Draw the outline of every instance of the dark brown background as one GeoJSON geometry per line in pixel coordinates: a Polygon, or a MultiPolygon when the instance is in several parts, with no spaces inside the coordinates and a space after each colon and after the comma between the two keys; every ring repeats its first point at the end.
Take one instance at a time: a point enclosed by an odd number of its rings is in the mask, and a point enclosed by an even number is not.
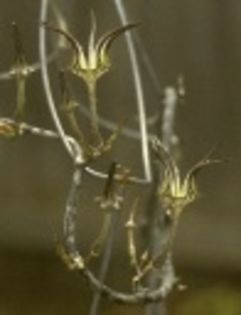
{"type": "MultiPolygon", "coordinates": [[[[142,21],[138,31],[156,70],[161,87],[174,83],[178,74],[184,73],[187,91],[186,103],[179,107],[176,128],[181,141],[182,159],[181,165],[184,171],[203,156],[215,143],[220,143],[217,155],[230,158],[229,164],[207,168],[199,178],[200,197],[184,214],[176,241],[175,260],[179,273],[190,288],[186,293],[180,294],[169,304],[176,305],[175,314],[191,314],[181,305],[192,298],[195,292],[200,295],[206,290],[215,296],[235,297],[240,295],[241,254],[241,105],[241,5],[239,1],[192,0],[174,1],[167,0],[153,1],[128,0],[128,11],[132,21],[142,21]]],[[[29,137],[14,141],[0,140],[0,196],[1,200],[0,223],[0,314],[66,314],[71,309],[84,315],[89,302],[89,291],[82,280],[67,271],[55,255],[53,226],[61,235],[61,220],[71,174],[71,163],[61,144],[29,137]]],[[[135,99],[125,44],[122,37],[112,48],[113,66],[110,73],[103,78],[99,86],[100,111],[104,117],[117,121],[120,116],[132,117],[135,113],[135,99]]],[[[10,24],[14,19],[21,28],[28,57],[31,62],[38,58],[38,40],[37,36],[39,5],[38,1],[22,0],[0,1],[0,38],[1,48],[0,69],[4,72],[12,63],[12,42],[10,24]]],[[[71,29],[82,42],[86,42],[89,30],[90,9],[94,9],[97,17],[99,34],[120,24],[112,1],[66,1],[60,0],[71,29]]],[[[92,240],[99,225],[94,208],[93,195],[98,195],[101,190],[100,181],[86,179],[86,187],[83,194],[81,214],[79,219],[80,229],[79,242],[83,249],[92,240]]],[[[27,121],[33,124],[53,128],[52,122],[48,114],[39,74],[35,74],[29,82],[27,121]]],[[[134,172],[141,174],[140,152],[137,141],[121,138],[113,154],[115,158],[132,168],[134,172]]],[[[0,108],[1,116],[11,115],[14,108],[14,83],[1,81],[0,86],[1,103],[0,108]]],[[[115,248],[111,274],[122,287],[127,284],[121,282],[125,276],[125,265],[124,248],[118,242],[115,248]]],[[[156,93],[143,69],[143,77],[148,114],[153,115],[160,105],[160,98],[156,93]]],[[[104,314],[127,314],[128,308],[108,304],[104,314]]],[[[74,86],[84,95],[83,84],[75,81],[74,86]]],[[[229,308],[227,314],[239,314],[241,310],[237,305],[238,313],[232,313],[229,308]]],[[[135,126],[135,120],[130,117],[130,125],[135,126]]],[[[222,314],[215,309],[209,314],[222,314]]]]}

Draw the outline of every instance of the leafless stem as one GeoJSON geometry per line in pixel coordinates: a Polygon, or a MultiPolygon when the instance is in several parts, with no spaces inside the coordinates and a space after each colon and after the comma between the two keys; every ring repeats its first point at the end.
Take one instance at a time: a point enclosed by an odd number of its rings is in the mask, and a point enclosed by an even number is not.
{"type": "MultiPolygon", "coordinates": [[[[104,284],[106,277],[110,262],[112,252],[115,233],[119,223],[119,214],[116,210],[112,215],[110,228],[105,247],[103,254],[103,256],[98,277],[100,282],[104,284]]],[[[100,292],[96,291],[94,294],[91,304],[89,315],[97,315],[98,313],[99,306],[100,304],[101,296],[100,292]]]]}
{"type": "MultiPolygon", "coordinates": [[[[132,70],[135,88],[138,110],[139,122],[141,138],[143,164],[145,177],[147,181],[151,181],[152,177],[150,160],[148,142],[148,134],[146,118],[146,109],[145,104],[142,84],[140,71],[138,63],[135,49],[133,41],[133,35],[129,32],[125,34],[132,70]]],[[[117,10],[120,19],[122,24],[124,25],[129,23],[126,11],[124,4],[122,0],[113,0],[117,10]]]]}
{"type": "Polygon", "coordinates": [[[67,116],[69,123],[73,130],[80,144],[84,151],[88,151],[87,145],[85,141],[84,136],[80,128],[75,115],[75,111],[78,106],[77,102],[76,102],[71,98],[68,84],[67,83],[65,71],[60,71],[59,77],[60,79],[60,87],[62,103],[61,108],[67,116]]]}
{"type": "Polygon", "coordinates": [[[112,213],[110,212],[106,212],[104,215],[103,222],[100,232],[98,236],[92,245],[90,249],[90,252],[85,260],[85,261],[89,262],[92,258],[97,257],[99,256],[102,249],[109,234],[110,229],[111,225],[112,213]]]}
{"type": "Polygon", "coordinates": [[[39,19],[40,23],[39,30],[39,45],[40,65],[41,71],[43,84],[50,113],[54,122],[56,128],[65,147],[69,153],[71,157],[75,160],[76,158],[81,160],[78,162],[83,162],[83,156],[75,157],[73,154],[72,148],[68,140],[65,132],[62,125],[57,112],[56,107],[50,84],[48,71],[47,67],[47,63],[46,40],[46,31],[44,27],[42,27],[43,22],[47,22],[48,10],[48,0],[41,0],[40,9],[40,15],[39,19]]]}
{"type": "MultiPolygon", "coordinates": [[[[163,278],[171,276],[167,272],[165,276],[165,270],[172,270],[172,277],[175,277],[173,267],[163,270],[167,263],[170,267],[172,265],[171,256],[171,251],[175,230],[176,222],[171,223],[167,220],[165,212],[169,209],[164,209],[161,201],[157,199],[157,190],[163,180],[162,176],[163,172],[158,166],[155,173],[155,179],[153,185],[153,192],[151,193],[147,215],[149,218],[149,234],[151,250],[153,259],[152,263],[159,259],[162,262],[157,269],[158,273],[152,272],[149,277],[149,284],[151,287],[155,287],[159,281],[158,278],[161,274],[163,278]]],[[[166,149],[166,150],[171,151],[177,143],[177,137],[174,132],[174,126],[177,101],[177,94],[174,87],[167,87],[164,92],[163,111],[163,117],[160,128],[158,125],[159,133],[161,130],[161,136],[162,142],[166,149]]],[[[164,314],[166,313],[165,306],[160,304],[159,306],[155,305],[148,305],[146,309],[146,315],[164,314]]]]}
{"type": "Polygon", "coordinates": [[[151,82],[155,91],[159,98],[162,94],[162,90],[160,85],[160,81],[158,77],[154,67],[152,63],[146,48],[141,39],[139,35],[136,33],[135,35],[134,33],[134,38],[137,45],[138,49],[140,52],[140,57],[142,61],[144,66],[144,70],[146,70],[147,75],[148,75],[151,82]]]}
{"type": "Polygon", "coordinates": [[[121,208],[123,199],[121,195],[117,191],[117,186],[115,181],[115,177],[117,170],[117,164],[113,161],[108,172],[108,176],[105,184],[102,196],[96,198],[97,203],[98,202],[100,210],[104,212],[103,219],[103,223],[99,235],[91,247],[90,253],[87,259],[87,261],[93,257],[99,256],[101,250],[107,238],[110,233],[111,225],[112,221],[113,213],[121,208]]]}
{"type": "Polygon", "coordinates": [[[117,291],[113,289],[108,286],[101,283],[93,274],[90,270],[86,268],[79,264],[77,259],[75,263],[75,268],[79,270],[80,274],[81,274],[85,277],[95,290],[96,290],[102,295],[117,303],[134,304],[141,303],[139,304],[146,303],[157,303],[157,302],[165,299],[173,288],[176,282],[176,279],[171,277],[165,280],[157,289],[151,290],[147,289],[147,290],[140,291],[133,293],[125,293],[117,291]]]}
{"type": "MultiPolygon", "coordinates": [[[[89,167],[90,166],[86,166],[85,168],[85,172],[86,171],[93,176],[94,176],[101,179],[105,179],[109,176],[107,174],[101,171],[99,171],[89,167]]],[[[128,182],[136,184],[145,185],[149,185],[149,182],[145,179],[139,177],[131,176],[130,176],[128,180],[128,182]]],[[[119,176],[116,176],[116,179],[117,181],[121,179],[120,178],[119,176]]]]}
{"type": "Polygon", "coordinates": [[[17,105],[15,113],[15,116],[18,121],[22,121],[23,120],[23,116],[26,103],[26,78],[21,76],[19,76],[16,78],[17,90],[17,105]]]}
{"type": "Polygon", "coordinates": [[[87,87],[88,85],[89,103],[90,107],[91,119],[91,130],[95,140],[97,140],[97,143],[101,145],[103,145],[103,140],[99,130],[99,122],[97,108],[97,104],[96,85],[96,81],[88,81],[87,87]]]}
{"type": "MultiPolygon", "coordinates": [[[[29,134],[46,138],[60,140],[60,135],[55,131],[46,129],[36,126],[31,125],[24,122],[19,123],[12,119],[7,117],[0,117],[0,136],[8,137],[12,137],[25,135],[29,134]]],[[[108,174],[104,172],[94,169],[90,166],[86,165],[84,160],[79,160],[80,164],[85,164],[84,171],[93,176],[102,180],[108,178],[108,174]]],[[[73,137],[66,135],[68,143],[72,148],[74,156],[83,156],[82,149],[77,142],[73,137]]],[[[146,185],[150,184],[144,179],[137,177],[133,176],[129,176],[127,182],[131,184],[146,185]]],[[[122,176],[116,174],[115,179],[117,182],[123,180],[122,176]]]]}
{"type": "Polygon", "coordinates": [[[134,270],[135,274],[132,283],[133,281],[133,288],[136,288],[138,281],[135,281],[136,277],[139,277],[141,271],[140,268],[137,255],[137,249],[135,239],[135,231],[137,227],[135,221],[135,214],[137,210],[138,202],[138,200],[136,200],[130,212],[129,218],[125,226],[127,230],[128,253],[129,254],[130,264],[131,266],[134,270]]]}
{"type": "Polygon", "coordinates": [[[96,278],[94,274],[85,266],[84,261],[81,255],[77,252],[69,253],[62,249],[60,254],[62,258],[67,265],[70,269],[78,271],[80,275],[87,279],[88,283],[102,296],[104,296],[115,302],[119,303],[130,304],[140,304],[144,303],[147,304],[152,303],[156,303],[165,299],[173,288],[176,283],[176,278],[171,276],[171,272],[169,277],[164,277],[161,285],[157,288],[152,290],[148,289],[138,291],[134,293],[126,293],[118,291],[104,284],[96,278]]]}
{"type": "Polygon", "coordinates": [[[77,251],[76,243],[75,238],[76,222],[76,218],[77,212],[79,205],[79,195],[82,179],[82,170],[80,166],[76,164],[73,174],[72,182],[69,194],[66,205],[66,207],[63,220],[64,225],[63,228],[65,243],[67,251],[72,255],[76,255],[77,251]]]}
{"type": "Polygon", "coordinates": [[[175,133],[174,129],[174,125],[176,112],[176,108],[178,101],[178,96],[177,92],[175,88],[171,86],[164,88],[164,99],[163,103],[164,107],[163,113],[162,128],[162,142],[165,147],[169,150],[171,150],[173,146],[177,144],[178,139],[175,133]]]}
{"type": "MultiPolygon", "coordinates": [[[[141,137],[139,130],[134,128],[130,128],[125,126],[123,126],[120,131],[120,134],[128,138],[135,140],[140,141],[141,137]]],[[[98,115],[98,119],[99,125],[108,130],[113,131],[117,128],[117,124],[114,122],[98,115]]],[[[89,119],[91,118],[91,114],[90,112],[84,104],[80,104],[79,108],[78,108],[81,113],[89,119]]],[[[151,124],[153,124],[155,123],[157,119],[156,116],[158,115],[155,115],[155,118],[151,117],[151,124]]],[[[151,135],[149,135],[148,138],[149,139],[151,135]]]]}

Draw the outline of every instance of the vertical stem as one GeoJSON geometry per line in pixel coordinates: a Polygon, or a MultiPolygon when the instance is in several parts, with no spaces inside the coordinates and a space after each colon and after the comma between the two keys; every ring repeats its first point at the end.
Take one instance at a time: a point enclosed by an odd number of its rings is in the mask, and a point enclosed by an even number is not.
{"type": "MultiPolygon", "coordinates": [[[[125,35],[126,40],[131,64],[135,89],[137,104],[137,108],[139,120],[139,126],[141,137],[141,144],[142,158],[144,170],[145,179],[150,182],[152,178],[151,166],[149,150],[148,141],[148,134],[146,118],[146,111],[144,97],[143,88],[137,56],[133,40],[133,36],[131,32],[127,32],[125,35]]],[[[121,21],[122,25],[128,24],[129,23],[126,11],[124,4],[122,0],[113,0],[117,10],[119,17],[121,21]]]]}
{"type": "MultiPolygon", "coordinates": [[[[106,277],[110,262],[113,247],[114,237],[117,226],[119,222],[119,216],[117,211],[115,211],[115,212],[112,216],[111,221],[111,225],[109,231],[109,233],[104,251],[99,273],[99,282],[104,283],[106,277]]],[[[91,304],[89,315],[97,315],[98,313],[100,303],[101,299],[101,294],[100,292],[96,292],[93,297],[91,304]]]]}
{"type": "MultiPolygon", "coordinates": [[[[103,245],[102,243],[105,243],[105,247],[101,263],[99,274],[99,281],[104,284],[106,277],[110,262],[112,252],[115,233],[119,223],[119,212],[115,207],[113,202],[110,210],[108,207],[105,210],[104,208],[105,214],[102,230],[102,237],[101,245],[103,245]]],[[[108,177],[105,184],[103,192],[103,197],[106,199],[111,198],[111,194],[114,193],[113,190],[115,185],[114,181],[114,177],[116,173],[117,167],[116,162],[113,162],[110,167],[108,173],[108,177]]],[[[95,292],[91,304],[90,311],[89,315],[96,315],[98,314],[101,298],[100,292],[95,292]]],[[[97,240],[101,238],[101,233],[97,240]]]]}
{"type": "MultiPolygon", "coordinates": [[[[165,242],[167,242],[168,236],[168,232],[165,223],[164,212],[160,204],[157,199],[156,193],[158,187],[160,183],[160,170],[154,165],[154,177],[152,187],[148,204],[148,208],[146,209],[147,231],[148,247],[152,256],[155,256],[155,254],[162,251],[165,246],[165,242]]],[[[148,304],[145,308],[145,315],[163,315],[167,314],[166,310],[165,301],[161,301],[153,304],[148,304]]],[[[153,289],[158,286],[159,277],[161,273],[161,269],[155,272],[151,272],[147,280],[148,282],[148,286],[153,289]]]]}
{"type": "Polygon", "coordinates": [[[101,146],[103,144],[103,140],[100,133],[99,127],[99,123],[97,105],[97,98],[96,85],[96,81],[91,79],[87,81],[88,92],[89,96],[90,109],[91,115],[91,127],[94,138],[96,138],[96,139],[101,146]]]}
{"type": "Polygon", "coordinates": [[[71,145],[60,121],[59,116],[56,109],[55,103],[50,84],[49,75],[47,67],[48,62],[47,58],[46,45],[46,31],[45,27],[42,27],[42,23],[47,21],[48,13],[48,4],[49,4],[48,0],[41,0],[40,6],[39,27],[39,49],[40,63],[40,67],[44,89],[50,113],[56,128],[65,147],[68,152],[73,159],[74,155],[71,145]]]}
{"type": "Polygon", "coordinates": [[[135,39],[138,49],[140,52],[140,57],[143,64],[143,66],[146,71],[146,73],[150,80],[157,95],[158,97],[162,96],[162,91],[160,81],[154,66],[151,61],[148,53],[146,48],[143,43],[138,33],[135,34],[135,39]]]}
{"type": "Polygon", "coordinates": [[[89,261],[91,258],[99,256],[106,241],[106,240],[108,237],[111,225],[112,213],[108,211],[106,211],[103,218],[103,222],[101,227],[100,232],[93,244],[91,245],[90,252],[86,259],[86,261],[89,261]]]}
{"type": "Polygon", "coordinates": [[[60,78],[60,87],[62,103],[62,109],[65,113],[68,119],[69,123],[73,130],[80,144],[83,149],[86,149],[85,141],[84,140],[84,136],[79,126],[79,124],[76,118],[75,114],[75,110],[78,105],[76,102],[71,99],[71,97],[69,87],[67,83],[65,71],[60,71],[59,80],[60,78]]]}
{"type": "MultiPolygon", "coordinates": [[[[156,192],[162,180],[160,167],[156,166],[155,167],[153,186],[146,214],[148,229],[149,246],[151,247],[152,256],[164,250],[173,239],[173,233],[175,233],[175,226],[168,224],[165,217],[165,210],[160,200],[157,200],[156,192]]],[[[163,116],[162,121],[158,121],[157,134],[161,139],[167,150],[172,151],[178,139],[175,133],[174,129],[176,110],[178,100],[176,91],[174,87],[166,87],[164,91],[163,110],[163,116]]],[[[173,278],[175,277],[171,253],[169,253],[160,269],[158,270],[158,274],[151,274],[148,280],[150,286],[155,288],[158,284],[159,275],[161,276],[163,281],[168,281],[169,278],[173,278]]],[[[157,303],[148,305],[146,308],[146,315],[160,315],[168,314],[164,302],[159,302],[157,303]]]]}
{"type": "Polygon", "coordinates": [[[23,119],[24,110],[26,102],[26,78],[21,74],[17,74],[16,81],[17,88],[16,95],[16,105],[15,116],[17,121],[22,121],[23,119]]]}
{"type": "Polygon", "coordinates": [[[174,129],[176,110],[177,105],[178,101],[178,97],[177,92],[175,88],[171,86],[169,86],[164,89],[164,99],[163,103],[164,107],[163,111],[162,130],[161,129],[162,135],[162,142],[166,148],[171,152],[177,143],[178,139],[175,133],[174,129]]]}
{"type": "Polygon", "coordinates": [[[76,217],[79,204],[79,192],[82,180],[82,170],[79,166],[75,166],[70,190],[66,205],[66,207],[63,220],[63,227],[65,242],[67,249],[69,253],[74,254],[77,252],[75,237],[76,223],[76,217]]]}
{"type": "Polygon", "coordinates": [[[76,119],[75,113],[73,111],[74,109],[67,112],[67,116],[70,124],[75,133],[77,138],[78,138],[80,144],[83,149],[87,149],[86,146],[84,136],[82,132],[76,119]]]}

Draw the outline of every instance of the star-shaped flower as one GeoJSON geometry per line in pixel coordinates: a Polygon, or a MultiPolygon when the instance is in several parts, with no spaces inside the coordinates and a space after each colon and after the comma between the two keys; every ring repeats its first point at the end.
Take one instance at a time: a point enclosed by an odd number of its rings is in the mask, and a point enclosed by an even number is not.
{"type": "Polygon", "coordinates": [[[137,26],[137,24],[128,24],[124,26],[120,27],[108,32],[103,35],[96,41],[96,23],[94,15],[92,13],[92,24],[89,38],[88,43],[87,51],[84,50],[82,46],[74,36],[66,30],[63,30],[56,27],[45,24],[49,29],[58,33],[65,37],[72,47],[74,52],[72,60],[70,67],[70,71],[74,74],[82,78],[89,84],[90,81],[94,82],[104,74],[108,71],[111,65],[109,54],[109,50],[114,40],[118,37],[123,33],[137,26]]]}
{"type": "Polygon", "coordinates": [[[186,206],[195,200],[198,194],[198,191],[196,183],[196,177],[200,170],[204,167],[211,164],[217,163],[221,163],[223,161],[216,159],[210,159],[210,154],[192,167],[182,179],[180,171],[175,161],[167,150],[158,138],[154,137],[152,140],[152,147],[156,155],[163,165],[164,167],[164,172],[161,184],[158,190],[158,195],[162,201],[163,205],[166,210],[167,214],[171,216],[178,216],[186,206]]]}

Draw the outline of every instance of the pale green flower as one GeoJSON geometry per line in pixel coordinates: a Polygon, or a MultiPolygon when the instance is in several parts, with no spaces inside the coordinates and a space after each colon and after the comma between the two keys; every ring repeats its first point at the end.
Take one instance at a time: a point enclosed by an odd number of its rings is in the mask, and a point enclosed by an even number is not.
{"type": "Polygon", "coordinates": [[[70,44],[74,51],[72,61],[70,67],[70,71],[74,74],[80,77],[90,84],[90,81],[94,82],[110,69],[111,63],[109,55],[109,50],[114,40],[126,31],[138,25],[136,24],[129,24],[118,28],[108,32],[103,35],[96,41],[96,23],[93,13],[92,15],[92,23],[88,44],[87,50],[85,51],[82,46],[75,37],[66,30],[64,30],[51,26],[47,25],[48,28],[64,36],[70,44]]]}
{"type": "Polygon", "coordinates": [[[161,142],[155,136],[152,140],[152,148],[164,167],[164,171],[163,176],[161,179],[161,183],[158,189],[158,195],[162,202],[164,207],[169,215],[179,216],[179,215],[186,206],[195,200],[198,194],[198,191],[196,183],[196,177],[199,171],[204,167],[211,164],[216,163],[220,163],[223,161],[216,159],[210,159],[210,154],[192,167],[183,178],[181,175],[180,170],[175,161],[172,157],[168,151],[161,142]]]}

